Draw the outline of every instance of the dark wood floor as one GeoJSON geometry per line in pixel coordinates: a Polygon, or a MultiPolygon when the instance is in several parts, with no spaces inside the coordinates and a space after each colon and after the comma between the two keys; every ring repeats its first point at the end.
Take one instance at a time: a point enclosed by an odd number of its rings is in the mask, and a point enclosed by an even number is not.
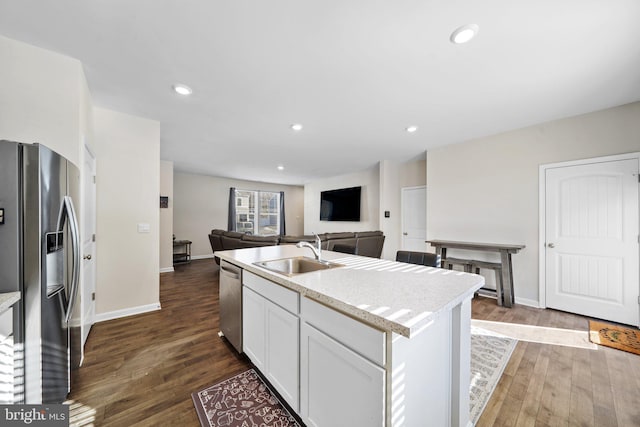
{"type": "MultiPolygon", "coordinates": [[[[95,324],[87,342],[84,364],[75,377],[73,390],[70,396],[72,425],[115,426],[199,426],[190,394],[240,372],[250,365],[218,336],[218,270],[212,260],[199,260],[176,268],[176,273],[161,274],[161,311],[95,324]]],[[[519,342],[498,385],[477,426],[640,426],[640,356],[600,347],[597,351],[528,342],[519,342]]],[[[555,311],[516,306],[512,309],[498,307],[492,299],[476,298],[473,303],[473,317],[478,319],[552,327],[587,330],[587,318],[555,311]]]]}

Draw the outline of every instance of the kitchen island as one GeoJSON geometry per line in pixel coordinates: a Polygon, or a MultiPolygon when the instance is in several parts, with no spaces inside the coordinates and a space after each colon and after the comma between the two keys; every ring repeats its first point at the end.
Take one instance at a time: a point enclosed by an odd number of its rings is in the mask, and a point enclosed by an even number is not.
{"type": "Polygon", "coordinates": [[[321,252],[324,259],[342,265],[338,267],[288,276],[257,266],[255,262],[312,255],[311,250],[288,245],[215,252],[220,258],[242,268],[242,298],[243,350],[289,405],[308,426],[469,426],[470,336],[471,297],[484,283],[482,276],[466,273],[325,251],[321,252]]]}

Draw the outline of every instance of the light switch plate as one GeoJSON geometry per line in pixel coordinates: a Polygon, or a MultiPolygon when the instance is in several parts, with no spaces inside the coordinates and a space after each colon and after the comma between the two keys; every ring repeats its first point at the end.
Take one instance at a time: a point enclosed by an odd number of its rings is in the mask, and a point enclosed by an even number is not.
{"type": "Polygon", "coordinates": [[[150,231],[150,225],[147,223],[138,223],[137,226],[138,233],[149,233],[150,231]]]}

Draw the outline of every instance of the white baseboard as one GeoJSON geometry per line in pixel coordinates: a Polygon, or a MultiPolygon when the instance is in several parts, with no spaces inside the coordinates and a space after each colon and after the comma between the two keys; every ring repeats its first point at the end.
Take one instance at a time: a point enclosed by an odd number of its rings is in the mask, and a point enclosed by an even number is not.
{"type": "Polygon", "coordinates": [[[536,308],[540,308],[539,302],[536,300],[534,300],[526,298],[516,297],[514,301],[518,304],[536,308]]]}
{"type": "MultiPolygon", "coordinates": [[[[521,305],[523,305],[536,308],[540,308],[540,306],[537,300],[528,299],[528,298],[515,297],[515,303],[521,305]]],[[[487,292],[483,292],[483,288],[479,292],[480,296],[496,299],[497,298],[495,294],[492,294],[487,292]]]]}
{"type": "Polygon", "coordinates": [[[162,308],[159,302],[157,303],[140,306],[98,314],[95,315],[95,323],[130,316],[144,313],[159,310],[162,308]]]}
{"type": "Polygon", "coordinates": [[[173,272],[175,271],[173,266],[171,267],[161,268],[160,271],[160,273],[166,273],[173,272]]]}
{"type": "Polygon", "coordinates": [[[192,256],[192,258],[193,260],[204,259],[214,258],[214,256],[213,254],[209,254],[207,255],[196,255],[192,256]]]}

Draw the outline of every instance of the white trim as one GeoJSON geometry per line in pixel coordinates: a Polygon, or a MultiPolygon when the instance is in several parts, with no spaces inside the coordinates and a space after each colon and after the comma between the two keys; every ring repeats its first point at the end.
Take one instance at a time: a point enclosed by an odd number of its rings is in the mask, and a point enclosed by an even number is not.
{"type": "Polygon", "coordinates": [[[191,257],[192,260],[207,259],[214,258],[214,255],[212,254],[209,254],[205,255],[196,255],[191,257]]]}
{"type": "Polygon", "coordinates": [[[535,300],[526,298],[519,297],[515,297],[515,303],[521,305],[537,308],[541,308],[539,302],[535,300]]]}
{"type": "Polygon", "coordinates": [[[149,312],[154,311],[162,309],[159,301],[157,303],[123,309],[104,313],[96,314],[94,318],[96,323],[109,320],[116,319],[149,312]]]}
{"type": "Polygon", "coordinates": [[[546,226],[545,218],[546,208],[545,204],[546,200],[546,182],[545,177],[547,169],[567,167],[624,160],[637,160],[640,164],[640,152],[632,152],[628,153],[584,159],[554,163],[544,164],[539,166],[539,240],[538,244],[539,258],[539,302],[538,306],[541,308],[546,308],[546,258],[545,254],[546,226]]]}
{"type": "Polygon", "coordinates": [[[159,272],[162,274],[163,273],[168,273],[173,272],[175,271],[173,267],[172,265],[172,267],[160,268],[159,272]]]}

